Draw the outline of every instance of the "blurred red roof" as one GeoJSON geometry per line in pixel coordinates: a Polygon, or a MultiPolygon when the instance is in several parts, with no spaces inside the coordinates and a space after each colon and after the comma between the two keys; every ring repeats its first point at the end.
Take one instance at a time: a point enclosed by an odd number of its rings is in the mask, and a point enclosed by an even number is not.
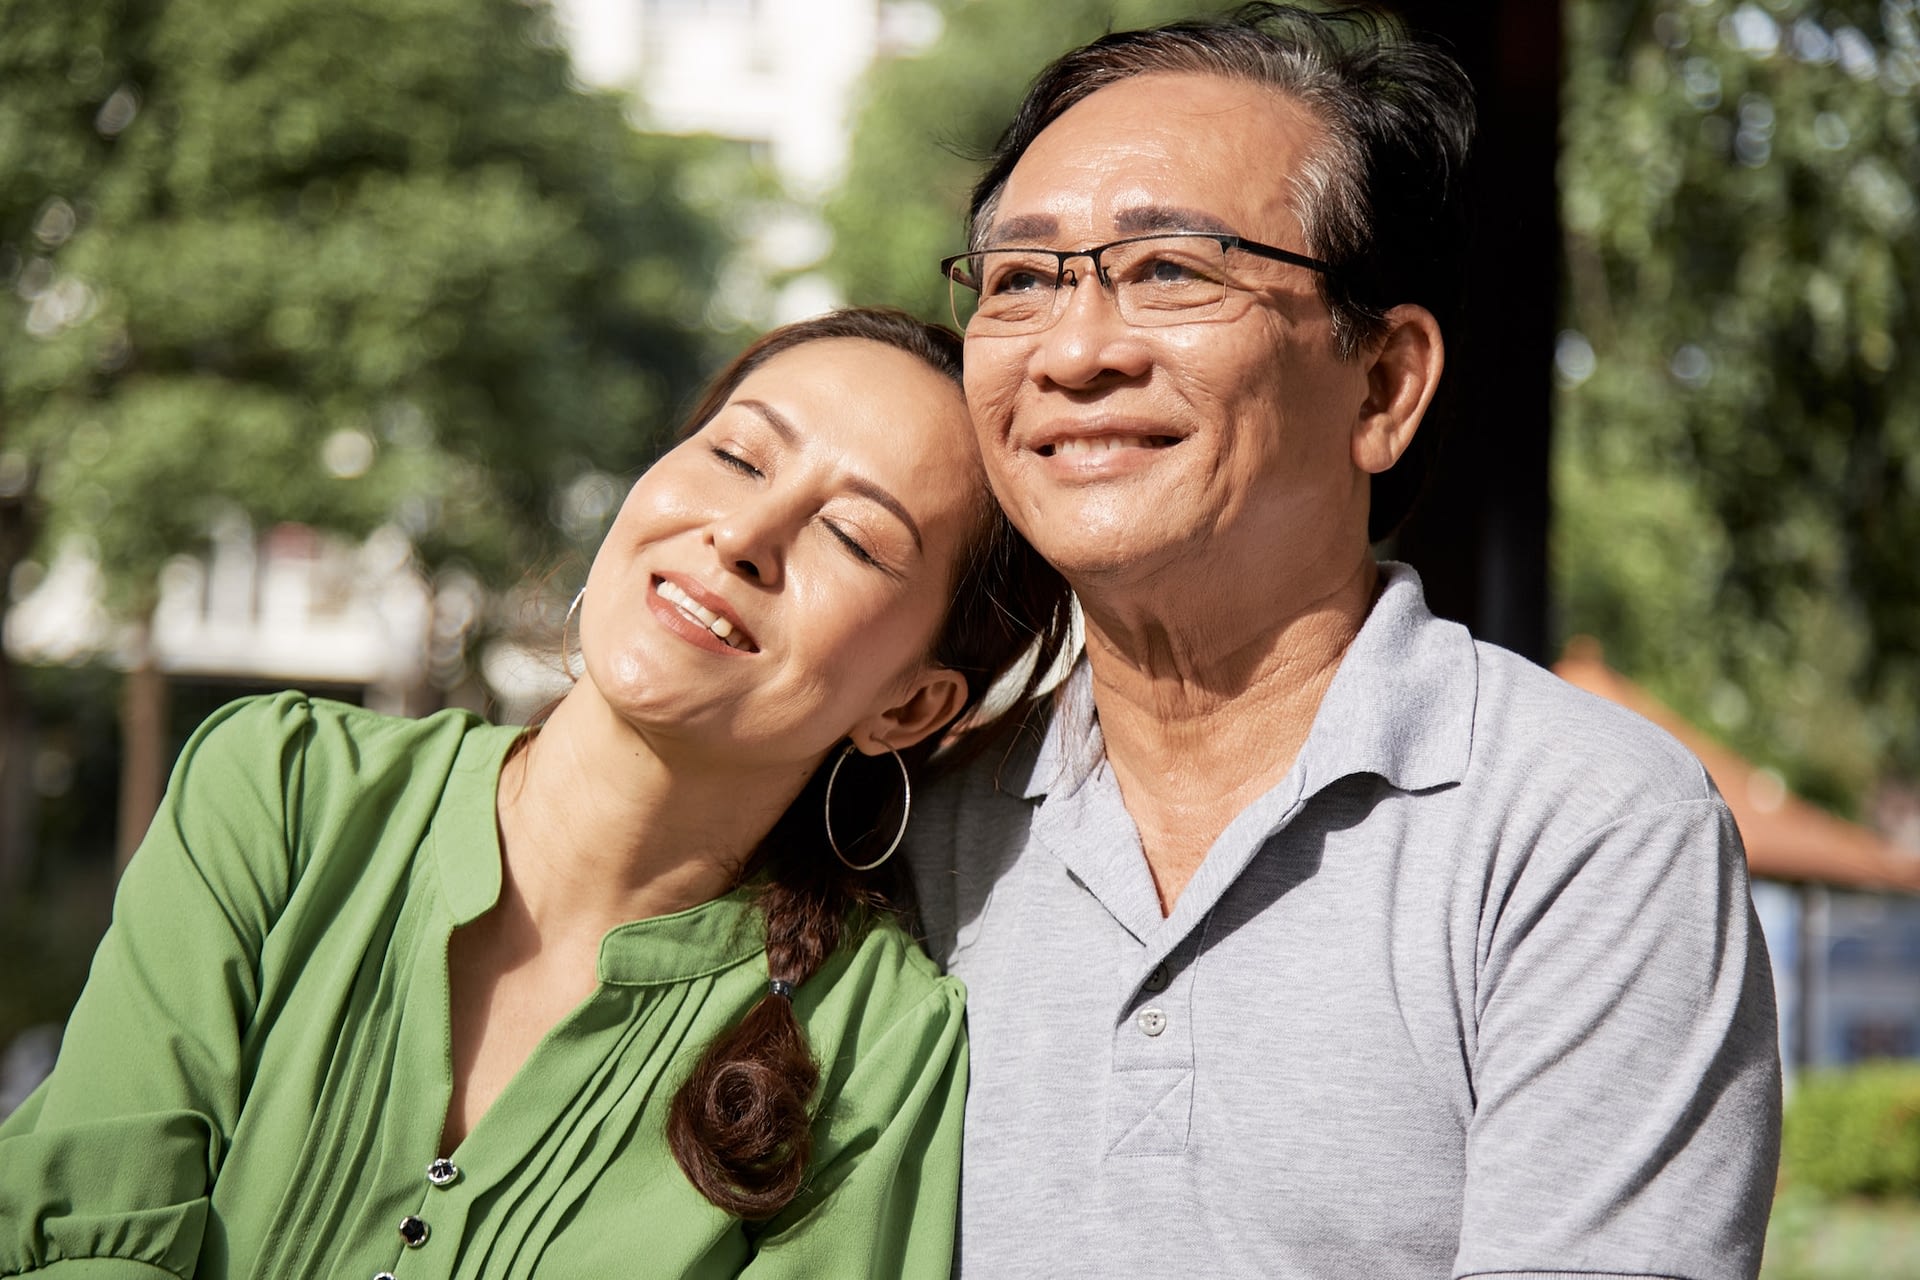
{"type": "Polygon", "coordinates": [[[1552,670],[1570,683],[1628,709],[1663,727],[1698,756],[1728,803],[1744,841],[1751,873],[1756,877],[1848,887],[1920,893],[1920,858],[1861,826],[1842,820],[1790,794],[1772,771],[1757,768],[1683,720],[1645,690],[1605,664],[1597,642],[1583,636],[1572,641],[1552,670]]]}

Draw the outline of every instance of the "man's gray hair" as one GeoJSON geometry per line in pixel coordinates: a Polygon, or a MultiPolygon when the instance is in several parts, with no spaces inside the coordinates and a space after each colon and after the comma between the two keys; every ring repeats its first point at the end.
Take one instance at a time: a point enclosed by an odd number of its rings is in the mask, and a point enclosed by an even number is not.
{"type": "MultiPolygon", "coordinates": [[[[1109,34],[1060,57],[1037,76],[972,193],[967,243],[977,249],[990,230],[1007,177],[1040,133],[1070,108],[1102,88],[1142,74],[1203,74],[1269,86],[1302,106],[1322,128],[1323,139],[1290,176],[1295,209],[1307,240],[1304,250],[1333,266],[1320,282],[1341,355],[1350,358],[1383,334],[1387,311],[1406,302],[1431,311],[1445,334],[1457,322],[1464,280],[1466,224],[1463,177],[1474,128],[1472,85],[1455,60],[1433,45],[1409,38],[1396,21],[1368,9],[1317,10],[1257,2],[1226,15],[1109,34]]],[[[1423,477],[1432,443],[1420,445],[1386,476],[1376,477],[1371,535],[1377,540],[1402,522],[1423,477]]]]}

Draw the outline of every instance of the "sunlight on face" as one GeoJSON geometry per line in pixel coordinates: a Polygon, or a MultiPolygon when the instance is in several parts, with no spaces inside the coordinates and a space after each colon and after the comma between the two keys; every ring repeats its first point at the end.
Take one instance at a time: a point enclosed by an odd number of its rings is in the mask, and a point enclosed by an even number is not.
{"type": "Polygon", "coordinates": [[[824,339],[780,353],[745,378],[714,418],[637,481],[592,565],[580,624],[588,678],[619,714],[655,733],[779,761],[814,759],[857,725],[899,702],[922,673],[947,610],[959,557],[981,527],[984,481],[960,389],[921,359],[863,339],[824,339]]]}
{"type": "MultiPolygon", "coordinates": [[[[1319,561],[1365,510],[1366,487],[1349,458],[1349,430],[1367,387],[1358,365],[1339,357],[1317,278],[1305,267],[1242,255],[1232,259],[1234,285],[1219,307],[1192,322],[1140,328],[1127,324],[1105,288],[1076,287],[1048,329],[1009,336],[970,331],[966,354],[966,387],[995,491],[1022,532],[1078,585],[1144,580],[1169,572],[1192,582],[1218,572],[1237,580],[1283,545],[1303,564],[1319,561]]],[[[1009,175],[984,241],[1072,249],[1169,229],[1218,230],[1298,252],[1309,250],[1292,203],[1292,175],[1322,135],[1305,110],[1272,89],[1209,75],[1142,75],[1092,93],[1042,131],[1009,175]]]]}

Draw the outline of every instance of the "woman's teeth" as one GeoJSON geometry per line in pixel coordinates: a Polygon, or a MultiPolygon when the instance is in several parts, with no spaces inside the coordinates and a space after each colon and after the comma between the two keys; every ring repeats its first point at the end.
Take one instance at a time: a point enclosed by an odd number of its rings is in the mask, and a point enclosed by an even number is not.
{"type": "Polygon", "coordinates": [[[744,651],[747,647],[743,637],[736,634],[732,623],[726,618],[703,607],[684,591],[665,579],[659,581],[656,590],[659,595],[674,605],[731,647],[744,651]]]}

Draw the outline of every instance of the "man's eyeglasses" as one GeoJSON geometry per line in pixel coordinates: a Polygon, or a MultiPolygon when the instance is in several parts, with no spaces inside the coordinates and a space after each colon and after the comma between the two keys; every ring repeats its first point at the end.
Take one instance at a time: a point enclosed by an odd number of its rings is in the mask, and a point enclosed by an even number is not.
{"type": "Polygon", "coordinates": [[[1069,290],[1080,282],[1068,265],[1071,259],[1088,258],[1095,278],[1110,290],[1122,320],[1132,326],[1163,326],[1203,319],[1219,310],[1230,290],[1226,258],[1235,250],[1329,274],[1334,268],[1320,260],[1225,233],[1182,231],[1132,237],[1077,251],[1019,247],[993,248],[954,255],[941,261],[942,272],[948,277],[953,319],[964,332],[988,336],[1030,334],[1049,328],[1062,312],[1069,290]]]}

